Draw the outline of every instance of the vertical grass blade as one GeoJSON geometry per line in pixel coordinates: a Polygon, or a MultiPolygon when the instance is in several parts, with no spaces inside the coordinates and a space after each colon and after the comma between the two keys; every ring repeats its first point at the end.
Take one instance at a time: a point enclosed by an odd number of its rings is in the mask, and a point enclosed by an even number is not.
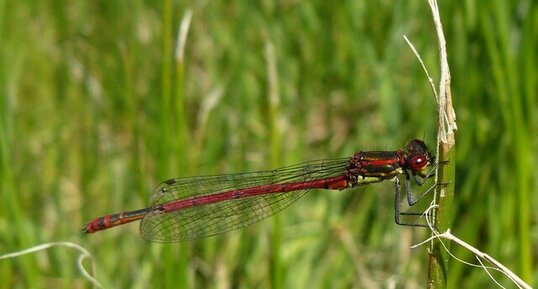
{"type": "MultiPolygon", "coordinates": [[[[436,211],[435,225],[438,230],[442,232],[451,227],[453,208],[455,173],[455,132],[457,128],[455,113],[452,103],[451,76],[448,64],[446,41],[440,16],[439,8],[435,0],[429,0],[438,41],[440,65],[440,79],[439,90],[437,94],[437,109],[438,113],[437,118],[438,124],[437,147],[437,151],[436,155],[439,161],[449,160],[450,162],[439,167],[436,176],[436,183],[441,185],[437,186],[434,202],[439,207],[436,211]]],[[[448,277],[448,264],[449,256],[438,239],[434,239],[431,244],[429,258],[429,269],[428,288],[446,288],[448,277]]]]}
{"type": "MultiPolygon", "coordinates": [[[[177,174],[177,168],[175,160],[178,156],[176,149],[182,141],[181,139],[176,139],[177,131],[181,127],[176,127],[175,116],[177,108],[182,108],[177,103],[182,102],[182,99],[172,99],[172,93],[173,41],[174,37],[172,32],[174,27],[172,14],[174,14],[173,4],[171,0],[163,0],[162,21],[162,86],[160,104],[160,130],[159,136],[160,151],[158,163],[160,167],[159,174],[159,179],[166,179],[173,175],[177,174]]],[[[163,272],[162,286],[166,288],[171,288],[180,284],[188,288],[188,244],[183,244],[178,246],[163,246],[159,257],[164,265],[163,272]]],[[[181,81],[176,89],[183,91],[182,82],[181,81]]]]}
{"type": "MultiPolygon", "coordinates": [[[[281,151],[280,130],[278,124],[278,118],[280,105],[280,99],[278,77],[276,62],[276,57],[274,47],[270,40],[266,40],[265,47],[265,54],[267,69],[268,88],[267,93],[267,125],[269,129],[270,156],[272,168],[281,166],[281,151]]],[[[271,239],[272,246],[271,265],[272,288],[282,288],[282,278],[283,270],[281,262],[281,237],[280,218],[277,213],[273,221],[273,233],[271,239]]]]}
{"type": "MultiPolygon", "coordinates": [[[[172,135],[176,136],[172,140],[175,159],[174,160],[177,170],[177,174],[181,174],[186,175],[190,168],[190,164],[188,156],[191,150],[187,141],[188,133],[188,129],[187,118],[185,114],[185,66],[184,55],[188,32],[192,14],[190,11],[186,11],[180,24],[177,39],[175,58],[175,96],[172,103],[173,129],[172,135]]],[[[191,257],[189,251],[190,245],[185,243],[179,244],[179,255],[176,260],[172,260],[168,265],[172,268],[177,266],[178,276],[168,285],[181,284],[186,288],[190,287],[191,283],[189,276],[189,261],[191,257]]]]}

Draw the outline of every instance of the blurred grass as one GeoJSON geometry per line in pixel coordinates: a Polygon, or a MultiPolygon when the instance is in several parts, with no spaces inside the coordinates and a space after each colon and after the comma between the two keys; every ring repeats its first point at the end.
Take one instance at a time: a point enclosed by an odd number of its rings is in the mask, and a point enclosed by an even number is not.
{"type": "MultiPolygon", "coordinates": [[[[275,284],[271,272],[278,266],[282,288],[368,288],[368,280],[382,287],[424,288],[427,249],[410,250],[408,246],[427,235],[423,230],[397,227],[392,222],[392,184],[383,184],[341,192],[313,192],[279,215],[278,235],[269,220],[239,231],[193,243],[164,245],[148,243],[139,238],[136,224],[89,236],[78,234],[84,222],[99,215],[146,206],[152,189],[161,181],[171,177],[256,170],[313,159],[347,156],[358,150],[399,148],[410,138],[424,138],[432,146],[435,138],[434,103],[424,75],[402,37],[404,33],[413,41],[435,78],[437,74],[437,50],[429,8],[424,2],[353,1],[334,4],[323,1],[295,2],[166,2],[66,2],[8,1],[0,3],[0,253],[11,252],[44,242],[67,239],[82,244],[92,252],[99,268],[97,278],[109,288],[168,288],[183,285],[188,288],[267,288],[275,284]],[[183,63],[174,62],[173,53],[178,26],[187,8],[194,12],[183,63]],[[278,83],[279,107],[268,107],[270,85],[264,48],[269,41],[274,46],[278,83]],[[273,255],[273,242],[278,242],[279,256],[273,255]]],[[[536,116],[538,7],[533,1],[476,1],[440,5],[447,39],[458,125],[458,142],[454,233],[500,260],[532,284],[536,284],[537,205],[538,187],[535,179],[538,124],[536,116]]],[[[75,269],[76,254],[59,249],[0,262],[0,288],[88,288],[88,284],[75,269]]],[[[493,284],[482,270],[450,262],[448,288],[474,288],[493,284]]],[[[456,255],[474,261],[462,249],[452,248],[456,255]]],[[[497,275],[505,286],[509,281],[497,275]]]]}

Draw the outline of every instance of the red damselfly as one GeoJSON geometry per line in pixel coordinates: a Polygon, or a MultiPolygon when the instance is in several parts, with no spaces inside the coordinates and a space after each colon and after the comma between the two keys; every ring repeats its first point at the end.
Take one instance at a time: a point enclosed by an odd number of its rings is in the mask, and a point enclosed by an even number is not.
{"type": "Polygon", "coordinates": [[[150,206],[143,209],[107,215],[88,222],[83,229],[83,233],[92,233],[141,219],[140,234],[144,239],[157,242],[169,242],[193,240],[223,233],[249,225],[272,215],[287,207],[312,189],[342,190],[356,186],[390,180],[395,180],[395,223],[403,225],[415,225],[400,223],[400,215],[414,213],[401,213],[399,204],[401,189],[398,175],[404,174],[405,178],[407,199],[410,206],[416,204],[431,188],[416,198],[411,191],[411,176],[420,187],[429,177],[433,176],[434,167],[425,174],[425,168],[434,161],[423,141],[416,139],[410,141],[405,148],[394,151],[364,151],[356,153],[350,158],[312,161],[268,171],[170,179],[160,184],[153,192],[150,206]]]}

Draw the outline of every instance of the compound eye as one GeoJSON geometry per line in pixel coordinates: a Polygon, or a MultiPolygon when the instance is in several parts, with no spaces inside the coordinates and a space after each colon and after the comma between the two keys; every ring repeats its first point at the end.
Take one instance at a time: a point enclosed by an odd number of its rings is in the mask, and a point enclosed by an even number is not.
{"type": "Polygon", "coordinates": [[[408,159],[408,163],[407,161],[409,168],[413,171],[422,171],[429,163],[428,157],[422,154],[418,154],[419,155],[410,156],[408,159]]]}

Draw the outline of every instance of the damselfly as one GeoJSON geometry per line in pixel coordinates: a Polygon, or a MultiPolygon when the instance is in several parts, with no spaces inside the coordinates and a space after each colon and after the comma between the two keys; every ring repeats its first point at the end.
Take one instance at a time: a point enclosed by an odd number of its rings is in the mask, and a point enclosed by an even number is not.
{"type": "Polygon", "coordinates": [[[394,212],[396,224],[408,225],[400,222],[400,203],[401,186],[397,176],[403,174],[405,178],[407,199],[410,206],[416,204],[431,188],[416,198],[411,191],[411,177],[419,187],[433,174],[435,166],[425,174],[426,167],[434,161],[423,140],[414,139],[407,144],[406,148],[393,151],[364,151],[356,153],[350,158],[311,161],[278,169],[267,171],[170,179],[160,184],[153,192],[150,206],[143,209],[107,215],[88,222],[83,229],[83,233],[92,233],[142,219],[139,232],[144,239],[157,242],[170,242],[192,240],[220,234],[249,225],[266,218],[284,209],[313,189],[342,190],[357,186],[391,180],[395,181],[396,192],[394,212]]]}

